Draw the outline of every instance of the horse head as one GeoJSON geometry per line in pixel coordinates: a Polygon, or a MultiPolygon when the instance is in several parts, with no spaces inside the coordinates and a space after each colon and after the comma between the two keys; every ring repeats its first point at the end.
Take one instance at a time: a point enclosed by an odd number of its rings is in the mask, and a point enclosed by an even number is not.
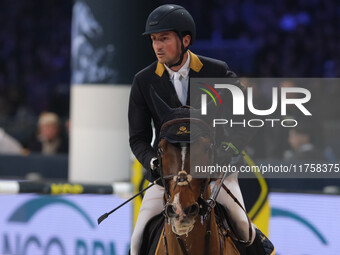
{"type": "MultiPolygon", "coordinates": [[[[209,188],[207,179],[192,178],[192,171],[193,159],[195,159],[195,164],[206,165],[211,162],[212,152],[212,143],[211,138],[207,135],[203,135],[196,138],[194,141],[190,140],[184,141],[174,140],[166,136],[162,137],[158,145],[159,157],[161,162],[163,182],[166,192],[166,204],[164,210],[165,215],[175,234],[180,235],[188,234],[192,230],[197,219],[199,217],[200,207],[199,201],[207,200],[208,196],[207,193],[209,188]]],[[[189,123],[183,123],[181,119],[178,123],[172,125],[178,126],[176,134],[183,132],[192,130],[188,127],[189,123]]],[[[170,129],[174,126],[169,126],[170,129]]]]}
{"type": "Polygon", "coordinates": [[[210,190],[209,179],[205,178],[193,178],[192,175],[195,165],[205,166],[213,162],[213,140],[211,128],[202,120],[195,117],[199,111],[186,106],[178,108],[171,108],[157,95],[153,97],[153,101],[157,100],[157,104],[158,116],[162,116],[161,121],[163,122],[160,133],[160,140],[158,146],[158,156],[161,167],[161,175],[166,193],[165,196],[166,202],[164,213],[173,232],[180,236],[189,233],[194,227],[195,223],[199,219],[202,208],[200,201],[204,201],[208,198],[210,190]]]}

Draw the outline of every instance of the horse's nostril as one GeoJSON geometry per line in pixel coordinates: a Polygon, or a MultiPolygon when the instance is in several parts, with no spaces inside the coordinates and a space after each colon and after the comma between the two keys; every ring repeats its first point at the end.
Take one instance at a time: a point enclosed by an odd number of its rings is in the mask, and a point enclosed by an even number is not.
{"type": "Polygon", "coordinates": [[[177,218],[180,216],[174,211],[176,210],[172,204],[167,204],[165,208],[165,213],[167,217],[172,218],[177,218]]]}
{"type": "Polygon", "coordinates": [[[186,208],[184,211],[187,216],[195,216],[197,215],[199,211],[199,207],[198,203],[194,203],[194,204],[186,208]]]}

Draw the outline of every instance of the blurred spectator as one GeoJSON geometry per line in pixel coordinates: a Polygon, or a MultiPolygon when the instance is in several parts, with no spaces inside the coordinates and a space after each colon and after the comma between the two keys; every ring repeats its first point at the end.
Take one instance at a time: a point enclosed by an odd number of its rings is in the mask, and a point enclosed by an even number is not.
{"type": "Polygon", "coordinates": [[[316,147],[313,141],[313,138],[316,137],[315,129],[313,129],[312,123],[303,122],[305,123],[299,123],[299,125],[290,129],[289,132],[288,141],[290,145],[291,150],[285,152],[284,157],[285,160],[294,161],[300,161],[325,160],[324,154],[320,149],[316,147]]]}
{"type": "Polygon", "coordinates": [[[55,113],[49,112],[43,112],[40,116],[38,122],[38,133],[36,137],[29,146],[29,150],[33,152],[39,152],[46,155],[50,155],[60,153],[68,153],[68,142],[64,135],[63,135],[61,131],[61,127],[59,117],[55,113]]]}
{"type": "Polygon", "coordinates": [[[1,128],[0,129],[0,154],[22,154],[23,152],[23,148],[21,144],[14,138],[9,135],[1,128]]]}

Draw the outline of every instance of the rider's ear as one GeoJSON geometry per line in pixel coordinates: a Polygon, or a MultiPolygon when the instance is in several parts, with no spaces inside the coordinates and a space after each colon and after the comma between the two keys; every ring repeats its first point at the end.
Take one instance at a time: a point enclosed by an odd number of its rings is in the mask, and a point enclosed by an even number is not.
{"type": "Polygon", "coordinates": [[[191,40],[191,36],[188,34],[186,35],[182,38],[184,48],[187,48],[190,44],[191,40]]]}

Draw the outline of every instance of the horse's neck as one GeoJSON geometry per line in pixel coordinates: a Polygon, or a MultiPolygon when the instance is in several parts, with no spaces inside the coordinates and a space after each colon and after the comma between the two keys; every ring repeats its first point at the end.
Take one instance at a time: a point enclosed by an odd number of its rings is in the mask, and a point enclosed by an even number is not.
{"type": "MultiPolygon", "coordinates": [[[[206,240],[205,240],[208,229],[208,225],[209,225],[207,220],[202,222],[200,215],[197,215],[194,227],[188,234],[188,236],[182,234],[181,238],[185,247],[189,254],[205,255],[206,240]]],[[[210,224],[211,236],[210,234],[209,254],[219,254],[219,245],[218,230],[217,225],[215,219],[214,210],[211,210],[210,224]]],[[[164,229],[167,242],[168,254],[181,254],[183,253],[175,234],[171,231],[171,226],[166,223],[164,229]]]]}

